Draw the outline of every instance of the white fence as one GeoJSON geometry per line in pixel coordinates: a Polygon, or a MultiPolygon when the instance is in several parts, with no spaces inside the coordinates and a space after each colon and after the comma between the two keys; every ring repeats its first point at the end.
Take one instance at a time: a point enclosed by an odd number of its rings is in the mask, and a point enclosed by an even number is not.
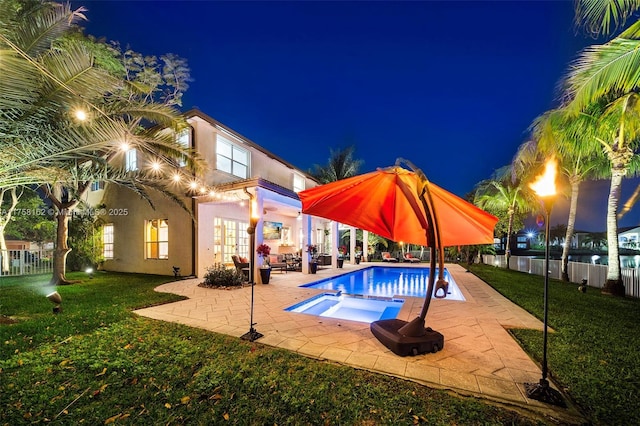
{"type": "MultiPolygon", "coordinates": [[[[581,283],[585,278],[589,287],[602,288],[606,281],[608,266],[576,262],[568,262],[568,270],[569,280],[574,283],[581,283]]],[[[544,273],[544,259],[535,259],[531,257],[521,256],[511,256],[509,263],[510,269],[518,271],[542,276],[544,273]]],[[[634,268],[622,268],[621,270],[626,296],[640,298],[640,269],[634,268]]],[[[506,267],[505,255],[483,255],[483,261],[485,264],[494,265],[502,268],[506,267]]],[[[549,259],[549,278],[561,279],[561,260],[553,260],[549,259]]]]}
{"type": "Polygon", "coordinates": [[[14,276],[50,273],[53,271],[53,250],[0,250],[0,268],[1,276],[14,276]]]}

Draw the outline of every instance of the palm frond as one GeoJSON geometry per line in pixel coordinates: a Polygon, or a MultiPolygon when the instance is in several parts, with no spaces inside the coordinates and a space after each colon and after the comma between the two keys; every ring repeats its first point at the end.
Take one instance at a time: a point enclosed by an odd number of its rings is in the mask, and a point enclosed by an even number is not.
{"type": "Polygon", "coordinates": [[[636,0],[577,0],[575,2],[576,8],[575,19],[576,25],[583,27],[591,34],[595,36],[610,34],[624,25],[626,21],[640,6],[640,2],[636,0]]]}
{"type": "Polygon", "coordinates": [[[565,104],[574,111],[581,111],[591,104],[605,97],[613,98],[638,89],[640,85],[640,40],[617,38],[605,44],[590,46],[583,50],[575,61],[570,64],[569,70],[563,81],[565,104]]]}

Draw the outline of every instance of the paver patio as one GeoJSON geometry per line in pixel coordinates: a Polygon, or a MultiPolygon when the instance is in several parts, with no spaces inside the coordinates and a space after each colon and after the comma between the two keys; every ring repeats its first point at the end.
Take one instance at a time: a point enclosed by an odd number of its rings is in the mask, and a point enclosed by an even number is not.
{"type": "MultiPolygon", "coordinates": [[[[541,377],[541,370],[508,333],[507,328],[523,328],[542,329],[542,322],[511,302],[458,264],[445,264],[465,297],[465,302],[433,298],[425,323],[445,336],[444,348],[437,353],[408,357],[397,356],[378,341],[372,334],[367,323],[321,317],[287,311],[283,309],[324,291],[298,287],[303,284],[372,265],[364,263],[359,265],[345,265],[344,269],[323,268],[315,275],[296,273],[272,273],[270,284],[254,286],[254,319],[256,330],[265,335],[256,342],[295,351],[303,355],[412,380],[433,387],[451,390],[461,394],[486,398],[496,403],[556,418],[569,423],[581,423],[579,415],[574,408],[562,409],[527,398],[523,383],[537,383],[541,377]]],[[[157,287],[157,291],[179,294],[190,298],[183,301],[137,310],[138,314],[151,318],[179,323],[237,337],[249,331],[251,288],[222,290],[199,287],[200,279],[186,279],[157,287]]],[[[424,298],[402,297],[406,300],[397,318],[409,321],[419,315],[424,298]]]]}

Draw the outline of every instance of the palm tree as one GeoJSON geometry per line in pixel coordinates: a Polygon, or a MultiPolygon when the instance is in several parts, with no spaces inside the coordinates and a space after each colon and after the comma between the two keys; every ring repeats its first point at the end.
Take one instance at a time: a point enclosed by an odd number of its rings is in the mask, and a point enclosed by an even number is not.
{"type": "Polygon", "coordinates": [[[522,217],[528,212],[532,211],[532,201],[529,189],[518,180],[514,181],[510,178],[511,173],[510,168],[506,167],[495,173],[492,179],[481,182],[476,189],[474,200],[474,204],[501,218],[501,222],[506,214],[506,235],[505,254],[506,266],[509,270],[509,259],[511,255],[510,239],[514,228],[514,222],[517,220],[522,221],[522,217]]]}
{"type": "Polygon", "coordinates": [[[574,232],[581,183],[588,179],[608,176],[608,162],[597,145],[591,140],[585,140],[589,133],[584,130],[593,124],[593,117],[585,114],[574,115],[561,108],[549,111],[537,118],[531,127],[536,142],[531,142],[522,149],[516,157],[522,163],[521,168],[526,169],[536,162],[541,163],[541,157],[554,156],[558,161],[561,176],[567,179],[570,187],[570,206],[563,246],[561,262],[561,276],[563,281],[569,281],[568,269],[569,251],[574,232]]]}
{"type": "MultiPolygon", "coordinates": [[[[640,88],[640,21],[635,21],[629,28],[607,43],[586,47],[572,64],[564,82],[566,103],[567,107],[578,114],[594,104],[606,104],[594,130],[596,138],[609,159],[611,167],[611,183],[607,208],[607,232],[609,264],[607,279],[602,291],[607,294],[624,295],[620,266],[617,236],[617,216],[622,180],[628,173],[638,146],[637,135],[638,120],[636,91],[640,88]]],[[[622,2],[611,0],[581,0],[576,3],[576,22],[585,26],[595,34],[608,34],[622,25],[640,6],[637,0],[622,2]]]]}
{"type": "Polygon", "coordinates": [[[2,86],[0,92],[0,133],[6,136],[0,140],[0,187],[5,188],[34,183],[48,183],[47,194],[57,211],[58,229],[52,284],[64,282],[65,260],[69,249],[66,244],[69,215],[93,180],[109,181],[125,185],[143,194],[145,186],[159,188],[168,181],[164,176],[136,173],[124,173],[110,164],[121,154],[123,144],[136,149],[178,173],[190,173],[190,169],[178,169],[185,159],[191,167],[199,164],[190,151],[176,143],[175,134],[186,124],[171,104],[177,104],[188,74],[180,61],[165,61],[165,75],[155,71],[154,66],[130,54],[120,55],[118,50],[97,44],[83,36],[70,33],[73,22],[82,17],[79,11],[72,12],[67,6],[38,2],[24,4],[24,9],[16,8],[12,0],[0,0],[0,11],[7,11],[6,23],[11,32],[0,32],[2,86]],[[161,89],[167,89],[161,103],[155,102],[154,95],[161,89]],[[83,118],[72,116],[73,110],[83,111],[83,118]],[[150,122],[160,126],[149,128],[150,122]]]}
{"type": "Polygon", "coordinates": [[[310,173],[319,181],[324,184],[354,176],[358,173],[360,167],[363,163],[363,160],[354,160],[355,146],[352,145],[343,149],[334,150],[330,148],[330,157],[326,166],[314,165],[313,169],[310,173]]]}

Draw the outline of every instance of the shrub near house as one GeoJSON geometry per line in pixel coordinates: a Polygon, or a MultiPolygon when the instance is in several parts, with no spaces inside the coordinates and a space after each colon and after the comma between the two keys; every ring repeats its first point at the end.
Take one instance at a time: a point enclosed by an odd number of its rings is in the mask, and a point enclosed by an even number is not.
{"type": "Polygon", "coordinates": [[[221,264],[216,264],[208,268],[203,281],[199,286],[210,288],[242,287],[245,278],[235,269],[230,269],[221,264]]]}

